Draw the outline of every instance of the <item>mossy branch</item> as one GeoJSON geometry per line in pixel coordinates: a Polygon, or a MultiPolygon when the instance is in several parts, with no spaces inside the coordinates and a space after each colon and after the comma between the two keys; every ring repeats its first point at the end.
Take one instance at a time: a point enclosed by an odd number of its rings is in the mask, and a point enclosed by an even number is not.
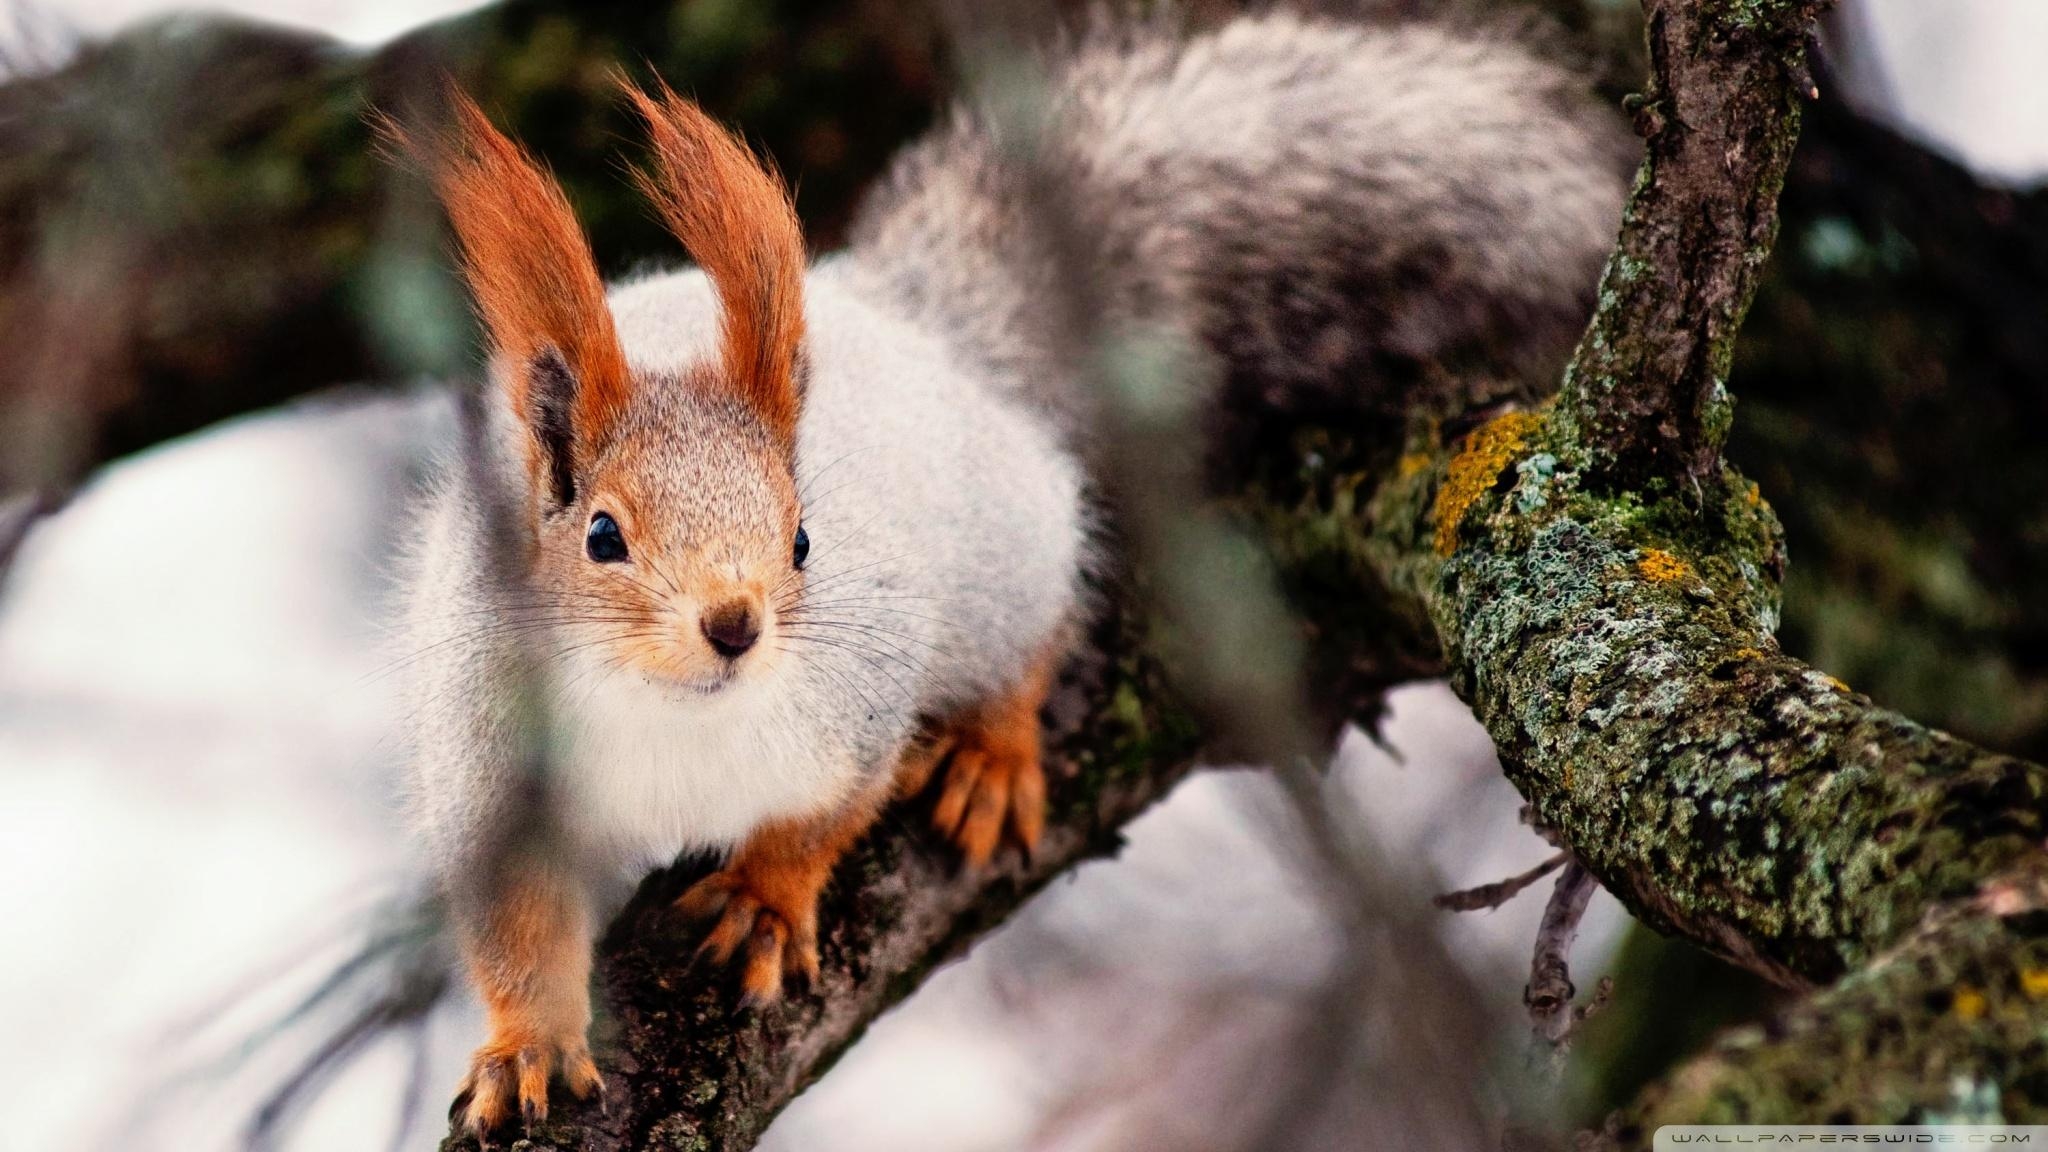
{"type": "Polygon", "coordinates": [[[1639,1145],[1657,1123],[1686,1120],[1927,1122],[1959,1118],[2037,1122],[2048,1114],[2048,969],[2043,966],[2048,770],[1919,726],[1776,650],[1783,537],[1760,492],[1718,457],[1731,406],[1723,385],[1737,329],[1772,242],[1777,195],[1796,133],[1806,24],[1819,4],[1723,3],[1647,3],[1654,77],[1638,121],[1651,141],[1589,329],[1551,406],[1497,417],[1454,445],[1422,435],[1372,501],[1350,555],[1370,563],[1374,586],[1411,592],[1433,621],[1453,683],[1490,730],[1508,773],[1563,844],[1642,918],[1789,986],[1828,986],[1763,1035],[1737,1036],[1648,1096],[1608,1137],[1639,1145]]]}
{"type": "MultiPolygon", "coordinates": [[[[1492,733],[1510,775],[1581,860],[1649,922],[1689,937],[1784,984],[1825,983],[1892,943],[1940,901],[1967,895],[1987,877],[2040,849],[2048,776],[2040,767],[1979,749],[1891,713],[1775,649],[1776,574],[1784,564],[1776,523],[1755,487],[1725,469],[1704,492],[1703,512],[1675,495],[1598,494],[1566,463],[1573,446],[1555,422],[1517,413],[1477,433],[1442,465],[1443,484],[1426,475],[1382,490],[1375,513],[1413,516],[1419,488],[1437,486],[1432,514],[1461,508],[1442,499],[1461,470],[1489,466],[1500,483],[1463,512],[1458,548],[1436,568],[1428,601],[1457,686],[1492,733]],[[1492,429],[1511,419],[1526,431],[1506,442],[1492,429]]],[[[1390,566],[1429,562],[1385,546],[1390,566]]]]}
{"type": "Polygon", "coordinates": [[[1699,487],[1714,481],[1732,412],[1726,384],[1737,331],[1756,289],[1777,228],[1776,203],[1798,133],[1800,101],[1812,87],[1805,58],[1808,31],[1825,0],[1732,0],[1724,3],[1649,0],[1645,6],[1653,74],[1647,90],[1628,101],[1648,150],[1628,205],[1622,235],[1603,279],[1596,314],[1568,370],[1557,414],[1584,455],[1589,478],[1614,491],[1637,489],[1661,479],[1699,487]]]}
{"type": "Polygon", "coordinates": [[[2035,855],[1981,888],[1978,895],[1940,906],[1887,952],[1765,1025],[1734,1029],[1677,1074],[1651,1089],[1603,1135],[1608,1144],[1645,1145],[1657,1126],[1669,1123],[1756,1123],[1794,1121],[1936,1124],[2040,1123],[2048,1113],[2048,1047],[2041,1043],[2048,990],[2048,870],[2035,855]]]}

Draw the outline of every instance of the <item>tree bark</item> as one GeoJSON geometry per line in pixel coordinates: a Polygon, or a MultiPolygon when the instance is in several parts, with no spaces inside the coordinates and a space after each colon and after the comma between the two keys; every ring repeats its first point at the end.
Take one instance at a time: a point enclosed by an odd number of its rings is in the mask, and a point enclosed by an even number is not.
{"type": "Polygon", "coordinates": [[[2048,1047],[2041,1042],[2048,998],[2048,873],[2037,852],[1982,887],[1977,894],[1940,904],[1887,950],[1834,985],[1761,1026],[1733,1030],[1664,1082],[1649,1089],[1626,1115],[1612,1119],[1602,1141],[1610,1146],[1646,1147],[1658,1125],[1677,1123],[2041,1123],[2048,1115],[2048,1047]]]}
{"type": "Polygon", "coordinates": [[[1797,136],[1800,100],[1811,86],[1804,46],[1818,5],[1774,2],[1726,4],[1659,1],[1645,4],[1652,71],[1647,91],[1627,101],[1650,147],[1625,215],[1621,240],[1603,279],[1595,324],[1566,375],[1557,415],[1574,426],[1587,480],[1619,489],[1642,488],[1661,481],[1703,486],[1715,478],[1732,411],[1726,387],[1736,331],[1748,309],[1777,229],[1776,201],[1797,136]]]}

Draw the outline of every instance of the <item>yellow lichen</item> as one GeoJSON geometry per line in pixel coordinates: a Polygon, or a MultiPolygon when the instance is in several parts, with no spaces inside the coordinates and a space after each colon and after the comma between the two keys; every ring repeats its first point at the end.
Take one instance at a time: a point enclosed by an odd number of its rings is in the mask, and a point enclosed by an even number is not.
{"type": "Polygon", "coordinates": [[[1753,647],[1745,646],[1735,650],[1732,655],[1734,659],[1745,661],[1763,660],[1766,655],[1760,650],[1753,647]]]}
{"type": "Polygon", "coordinates": [[[2028,998],[2037,1000],[2048,996],[2048,969],[2029,968],[2020,971],[2020,982],[2022,990],[2028,998]]]}
{"type": "Polygon", "coordinates": [[[1831,675],[1823,674],[1822,678],[1831,687],[1840,692],[1846,694],[1853,693],[1851,687],[1844,681],[1831,675]]]}
{"type": "Polygon", "coordinates": [[[1762,503],[1761,486],[1754,482],[1750,482],[1746,495],[1747,504],[1751,507],[1759,507],[1762,503]]]}
{"type": "Polygon", "coordinates": [[[1959,985],[1954,992],[1953,1011],[1958,1018],[1966,1022],[1978,1020],[1984,1016],[1988,1008],[1988,1001],[1982,992],[1969,985],[1959,985]]]}
{"type": "Polygon", "coordinates": [[[1691,565],[1677,555],[1658,549],[1644,549],[1637,565],[1638,570],[1645,579],[1658,583],[1666,583],[1690,578],[1694,574],[1691,565]]]}
{"type": "Polygon", "coordinates": [[[1503,469],[1515,460],[1527,439],[1541,426],[1542,416],[1526,412],[1507,412],[1472,431],[1461,451],[1451,461],[1434,505],[1435,545],[1438,554],[1449,557],[1457,548],[1458,530],[1466,513],[1495,483],[1503,469]]]}

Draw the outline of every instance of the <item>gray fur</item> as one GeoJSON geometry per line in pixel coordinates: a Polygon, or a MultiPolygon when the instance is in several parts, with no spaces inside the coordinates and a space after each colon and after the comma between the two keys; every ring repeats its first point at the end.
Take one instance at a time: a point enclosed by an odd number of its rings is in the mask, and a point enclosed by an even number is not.
{"type": "MultiPolygon", "coordinates": [[[[1388,27],[1341,24],[1277,12],[1186,39],[1165,18],[1138,24],[1101,19],[1050,58],[1038,158],[1065,187],[1093,248],[1112,323],[1169,324],[1218,356],[1232,404],[1398,410],[1424,367],[1446,362],[1505,371],[1555,368],[1584,323],[1598,271],[1615,235],[1633,141],[1593,105],[1582,77],[1494,31],[1415,23],[1388,27]]],[[[1058,270],[1029,221],[1024,186],[983,111],[963,107],[946,127],[906,153],[858,220],[852,246],[865,283],[990,370],[1074,422],[1086,419],[1087,397],[1073,396],[1058,367],[1043,301],[1060,288],[1058,270]]]]}
{"type": "MultiPolygon", "coordinates": [[[[543,663],[539,678],[554,726],[548,795],[594,889],[616,897],[631,880],[685,851],[730,848],[758,820],[826,809],[884,778],[922,717],[947,715],[1008,687],[1074,615],[1086,538],[1079,469],[1042,425],[963,374],[934,339],[848,293],[836,261],[821,262],[806,283],[808,394],[799,436],[797,478],[813,543],[808,616],[835,622],[813,644],[790,632],[787,658],[769,677],[715,698],[678,697],[573,655],[543,663]]],[[[422,650],[415,730],[421,815],[441,871],[458,876],[499,834],[508,816],[496,799],[518,793],[516,725],[499,707],[521,643],[544,654],[580,635],[463,638],[475,623],[516,600],[492,588],[470,488],[452,471],[431,517],[409,641],[422,650]]],[[[610,304],[636,376],[668,380],[711,353],[717,330],[714,298],[702,273],[692,270],[646,278],[614,289],[610,304]]],[[[745,477],[761,458],[715,440],[679,439],[669,502],[678,530],[702,532],[714,548],[720,524],[749,516],[745,477]]],[[[679,430],[716,421],[715,407],[677,388],[646,400],[679,430]]]]}

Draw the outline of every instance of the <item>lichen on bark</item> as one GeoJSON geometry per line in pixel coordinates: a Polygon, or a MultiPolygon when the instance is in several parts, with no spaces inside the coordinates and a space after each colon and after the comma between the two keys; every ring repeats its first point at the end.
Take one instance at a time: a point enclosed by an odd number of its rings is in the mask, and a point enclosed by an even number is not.
{"type": "Polygon", "coordinates": [[[1441,566],[1431,604],[1456,685],[1488,727],[1511,777],[1590,868],[1645,918],[1788,984],[1825,981],[1870,958],[1942,900],[1968,895],[1982,878],[2040,850],[2048,777],[2038,766],[1983,751],[1875,707],[1828,676],[1778,654],[1774,640],[1783,556],[1775,519],[1749,483],[1727,469],[1696,512],[1693,501],[1592,493],[1575,472],[1546,462],[1571,453],[1554,431],[1527,436],[1488,497],[1465,515],[1466,543],[1441,566]]]}
{"type": "Polygon", "coordinates": [[[1713,483],[1733,414],[1727,384],[1736,334],[1761,278],[1777,229],[1776,201],[1798,133],[1801,93],[1785,80],[1806,74],[1806,37],[1820,0],[1728,0],[1722,3],[1646,3],[1652,73],[1648,90],[1627,102],[1649,146],[1624,213],[1620,240],[1603,276],[1593,319],[1565,377],[1558,414],[1589,468],[1589,479],[1619,492],[1677,483],[1679,490],[1713,483]]]}
{"type": "Polygon", "coordinates": [[[1794,1117],[1829,1122],[1940,1124],[2040,1123],[2048,1113],[2048,873],[2036,857],[1984,887],[1982,894],[1929,917],[1897,946],[1768,1024],[1733,1030],[1677,1075],[1651,1091],[1629,1117],[1617,1118],[1605,1137],[1613,1144],[1642,1145],[1664,1123],[1767,1123],[1794,1117]]]}

